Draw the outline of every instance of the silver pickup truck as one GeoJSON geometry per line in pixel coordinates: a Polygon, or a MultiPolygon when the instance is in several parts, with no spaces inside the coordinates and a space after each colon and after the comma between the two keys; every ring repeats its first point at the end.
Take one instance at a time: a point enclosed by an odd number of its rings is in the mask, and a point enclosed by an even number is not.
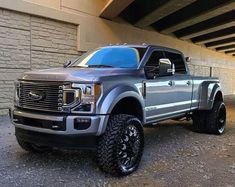
{"type": "Polygon", "coordinates": [[[63,68],[31,71],[23,74],[15,83],[15,92],[14,107],[10,111],[11,120],[15,127],[15,135],[20,146],[27,151],[36,152],[44,152],[56,147],[87,149],[96,149],[98,164],[103,171],[116,175],[127,175],[136,170],[140,162],[144,146],[144,134],[143,127],[147,126],[156,125],[161,121],[171,119],[175,120],[192,119],[194,130],[201,133],[222,134],[225,128],[226,120],[226,110],[220,84],[217,78],[193,76],[190,75],[184,56],[180,51],[164,47],[149,45],[115,45],[98,48],[85,54],[76,60],[67,62],[63,68]]]}

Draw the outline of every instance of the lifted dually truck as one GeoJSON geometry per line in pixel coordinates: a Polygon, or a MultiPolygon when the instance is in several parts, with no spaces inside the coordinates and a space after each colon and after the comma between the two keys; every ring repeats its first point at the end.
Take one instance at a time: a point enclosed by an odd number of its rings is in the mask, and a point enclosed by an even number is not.
{"type": "Polygon", "coordinates": [[[225,128],[226,120],[226,110],[219,81],[217,78],[193,76],[190,75],[184,56],[180,51],[164,47],[149,45],[118,45],[99,48],[85,54],[74,61],[66,63],[64,68],[31,71],[23,74],[16,82],[14,108],[10,110],[10,115],[15,128],[15,135],[20,146],[27,151],[36,152],[50,151],[53,147],[96,149],[98,164],[103,171],[116,175],[127,175],[136,170],[140,162],[144,146],[144,136],[143,127],[156,124],[161,121],[171,119],[178,120],[184,118],[189,120],[192,116],[194,130],[201,133],[222,134],[225,128]]]}

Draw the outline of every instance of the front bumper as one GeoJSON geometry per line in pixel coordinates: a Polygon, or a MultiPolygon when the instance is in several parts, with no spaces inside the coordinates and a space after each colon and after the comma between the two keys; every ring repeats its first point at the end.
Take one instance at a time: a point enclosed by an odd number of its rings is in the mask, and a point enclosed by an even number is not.
{"type": "Polygon", "coordinates": [[[56,115],[52,115],[32,112],[30,111],[25,111],[14,108],[15,109],[10,109],[10,117],[12,122],[17,129],[21,129],[30,131],[34,132],[50,134],[59,135],[72,135],[99,136],[102,132],[103,128],[102,128],[104,124],[107,120],[108,115],[98,115],[86,116],[70,115],[66,116],[56,115]],[[86,122],[86,125],[81,123],[86,122]]]}
{"type": "Polygon", "coordinates": [[[26,142],[41,146],[46,146],[59,148],[72,149],[82,149],[95,150],[97,147],[97,136],[89,135],[84,136],[78,135],[66,135],[50,134],[27,130],[20,128],[16,128],[15,130],[15,134],[17,138],[17,139],[22,140],[26,142]]]}

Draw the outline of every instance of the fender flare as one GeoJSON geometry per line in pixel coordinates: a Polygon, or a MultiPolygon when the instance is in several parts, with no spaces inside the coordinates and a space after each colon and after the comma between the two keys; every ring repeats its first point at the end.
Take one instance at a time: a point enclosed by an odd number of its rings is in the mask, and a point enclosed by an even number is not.
{"type": "Polygon", "coordinates": [[[213,81],[207,81],[202,83],[200,91],[200,98],[199,109],[202,110],[208,110],[212,109],[214,103],[215,97],[218,92],[221,92],[223,98],[223,95],[221,89],[220,83],[213,81]]]}
{"type": "Polygon", "coordinates": [[[122,85],[120,86],[114,87],[105,97],[103,101],[101,102],[100,103],[98,107],[101,115],[109,114],[104,117],[98,129],[97,135],[100,135],[105,132],[105,128],[106,129],[109,117],[112,111],[118,102],[125,98],[130,97],[131,97],[137,100],[141,106],[142,108],[142,115],[144,120],[145,118],[144,105],[144,101],[142,95],[137,90],[130,86],[126,85],[122,85]]]}
{"type": "Polygon", "coordinates": [[[217,87],[213,87],[215,88],[213,89],[209,100],[212,101],[210,108],[211,110],[213,106],[213,103],[214,105],[216,95],[220,92],[222,96],[222,100],[224,100],[224,97],[220,86],[215,86],[217,87]]]}

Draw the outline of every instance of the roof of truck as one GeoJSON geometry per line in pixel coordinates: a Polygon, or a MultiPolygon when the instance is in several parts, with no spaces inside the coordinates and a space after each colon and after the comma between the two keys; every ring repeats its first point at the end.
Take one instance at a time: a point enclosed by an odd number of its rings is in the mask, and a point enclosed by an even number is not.
{"type": "Polygon", "coordinates": [[[126,47],[141,48],[156,48],[168,50],[174,51],[178,53],[182,53],[182,52],[176,49],[163,46],[154,45],[148,44],[111,44],[107,46],[105,46],[102,48],[109,47],[126,47]]]}

